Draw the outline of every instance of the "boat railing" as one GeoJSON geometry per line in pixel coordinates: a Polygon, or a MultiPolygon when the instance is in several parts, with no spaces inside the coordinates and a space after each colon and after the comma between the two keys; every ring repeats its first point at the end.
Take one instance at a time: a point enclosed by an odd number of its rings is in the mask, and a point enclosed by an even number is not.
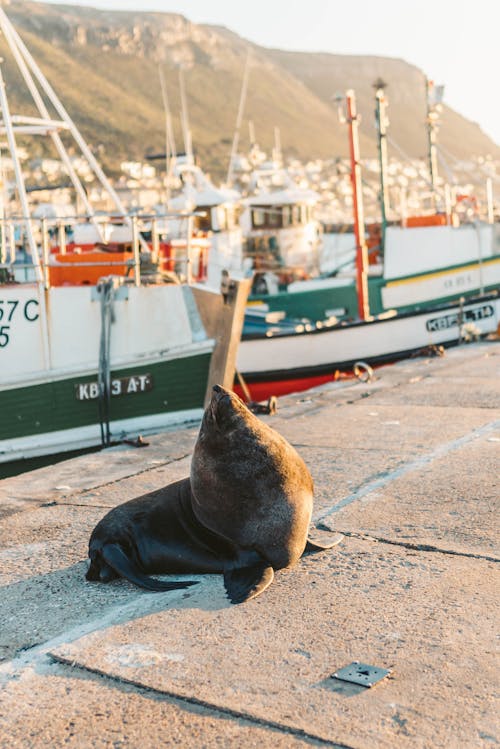
{"type": "Polygon", "coordinates": [[[136,287],[141,285],[143,268],[157,269],[162,266],[167,267],[170,280],[191,282],[193,278],[192,266],[193,262],[193,219],[198,213],[183,213],[156,214],[103,214],[56,217],[35,217],[13,216],[0,219],[0,282],[6,279],[21,282],[32,282],[38,279],[47,289],[56,284],[53,279],[57,271],[91,268],[105,268],[111,276],[116,270],[117,275],[130,277],[136,287]],[[179,241],[179,234],[172,238],[168,232],[168,219],[186,220],[185,241],[179,241]],[[162,254],[166,246],[170,247],[171,255],[167,261],[162,254]],[[30,250],[34,245],[38,254],[35,258],[30,250]],[[27,241],[29,231],[35,242],[27,241]],[[118,255],[120,259],[114,259],[112,255],[118,255]],[[103,257],[103,253],[107,253],[110,257],[103,257]]]}

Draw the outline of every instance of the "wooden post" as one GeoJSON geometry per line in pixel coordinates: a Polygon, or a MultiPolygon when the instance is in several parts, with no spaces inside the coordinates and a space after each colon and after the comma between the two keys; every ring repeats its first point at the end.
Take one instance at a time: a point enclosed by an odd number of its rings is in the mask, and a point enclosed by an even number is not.
{"type": "Polygon", "coordinates": [[[215,348],[211,359],[205,401],[206,406],[210,400],[213,385],[219,384],[228,389],[233,390],[237,353],[243,327],[246,304],[251,287],[251,279],[233,280],[229,278],[221,295],[200,286],[191,286],[203,324],[208,335],[216,340],[215,348]]]}

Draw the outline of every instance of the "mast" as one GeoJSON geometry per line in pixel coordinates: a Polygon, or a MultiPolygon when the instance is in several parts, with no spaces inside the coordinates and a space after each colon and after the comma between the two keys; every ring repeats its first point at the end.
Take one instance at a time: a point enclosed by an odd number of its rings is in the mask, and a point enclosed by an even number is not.
{"type": "Polygon", "coordinates": [[[347,116],[347,122],[349,129],[349,144],[351,167],[351,181],[353,196],[354,230],[356,245],[356,281],[358,304],[358,314],[361,320],[367,320],[370,316],[367,279],[368,255],[365,237],[362,195],[361,170],[359,146],[359,135],[358,131],[359,117],[357,113],[355,95],[353,90],[348,90],[346,94],[347,116]]]}
{"type": "MultiPolygon", "coordinates": [[[[131,227],[131,222],[121,201],[84,139],[56,94],[2,8],[0,6],[0,28],[3,32],[19,66],[28,87],[41,114],[46,118],[48,113],[38,91],[34,94],[36,87],[35,78],[61,119],[59,123],[54,123],[49,127],[45,127],[45,132],[57,129],[65,129],[70,132],[95,175],[112,200],[118,212],[123,216],[126,223],[131,227]]],[[[87,200],[83,198],[84,189],[77,188],[78,178],[72,183],[87,207],[87,200]]],[[[54,142],[57,149],[65,150],[61,140],[56,138],[54,142]]],[[[149,252],[149,247],[141,235],[139,239],[143,249],[149,252]]],[[[70,163],[67,156],[62,158],[66,166],[70,163]]],[[[69,175],[75,174],[70,164],[69,175]]],[[[93,216],[92,209],[89,215],[93,216]]]]}
{"type": "MultiPolygon", "coordinates": [[[[16,32],[0,7],[0,25],[26,84],[42,118],[46,120],[49,127],[48,131],[61,160],[65,167],[77,194],[81,200],[87,214],[91,217],[101,239],[103,239],[101,226],[94,218],[94,211],[88,199],[87,194],[72,164],[66,149],[57,131],[49,125],[59,125],[61,129],[66,129],[66,124],[62,122],[58,123],[51,121],[49,112],[30,73],[16,40],[16,32]]],[[[24,118],[24,122],[33,118],[24,118]]]]}
{"type": "Polygon", "coordinates": [[[239,138],[239,134],[242,122],[243,115],[247,92],[250,63],[250,52],[248,52],[244,69],[242,86],[238,110],[229,163],[226,181],[228,187],[231,187],[233,175],[234,162],[237,152],[239,138]]]}
{"type": "Polygon", "coordinates": [[[377,134],[380,175],[380,188],[379,197],[381,217],[381,252],[385,247],[385,239],[387,223],[387,217],[386,210],[389,204],[387,186],[387,128],[389,121],[386,113],[387,101],[385,97],[385,89],[387,84],[379,78],[373,84],[376,91],[376,110],[375,110],[377,134]]]}
{"type": "Polygon", "coordinates": [[[179,81],[181,104],[181,119],[186,157],[187,164],[193,164],[192,142],[191,133],[189,126],[188,114],[186,97],[184,79],[182,68],[179,68],[179,81]]]}
{"type": "Polygon", "coordinates": [[[436,86],[432,80],[426,79],[426,121],[428,148],[428,164],[434,203],[436,202],[437,179],[438,175],[437,154],[437,134],[439,127],[439,117],[442,110],[442,102],[444,91],[444,86],[436,86]]]}
{"type": "Polygon", "coordinates": [[[165,157],[166,179],[166,198],[168,203],[170,196],[170,180],[175,166],[176,154],[176,148],[174,135],[172,125],[172,121],[164,72],[161,65],[159,65],[159,74],[165,117],[165,157]]]}
{"type": "Polygon", "coordinates": [[[282,162],[281,139],[280,130],[278,126],[274,126],[274,147],[272,153],[272,160],[278,167],[282,167],[282,162]]]}
{"type": "Polygon", "coordinates": [[[35,241],[30,217],[28,201],[24,179],[18,155],[13,126],[6,94],[4,81],[0,65],[0,106],[8,145],[13,165],[15,180],[22,213],[22,218],[35,271],[36,280],[41,284],[44,282],[37,245],[35,241]]]}

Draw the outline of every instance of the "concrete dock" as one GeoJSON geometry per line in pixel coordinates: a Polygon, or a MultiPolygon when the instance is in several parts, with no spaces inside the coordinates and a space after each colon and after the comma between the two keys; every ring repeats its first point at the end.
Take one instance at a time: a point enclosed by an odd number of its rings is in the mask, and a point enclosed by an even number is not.
{"type": "Polygon", "coordinates": [[[168,593],[147,593],[122,580],[105,585],[85,582],[87,543],[92,528],[110,507],[187,475],[198,427],[185,428],[148,438],[149,446],[140,449],[124,446],[81,457],[0,482],[0,748],[25,747],[293,747],[322,746],[368,749],[395,747],[493,747],[500,743],[498,691],[500,666],[494,640],[498,630],[500,425],[500,341],[467,344],[440,357],[416,358],[376,370],[373,382],[340,381],[306,393],[280,398],[278,415],[262,417],[297,447],[312,472],[316,487],[314,521],[317,527],[341,532],[345,538],[334,550],[304,557],[294,569],[279,573],[266,593],[245,605],[231,606],[225,597],[221,576],[198,576],[198,586],[168,593]],[[332,677],[334,673],[354,661],[390,670],[389,674],[371,689],[332,677]]]}

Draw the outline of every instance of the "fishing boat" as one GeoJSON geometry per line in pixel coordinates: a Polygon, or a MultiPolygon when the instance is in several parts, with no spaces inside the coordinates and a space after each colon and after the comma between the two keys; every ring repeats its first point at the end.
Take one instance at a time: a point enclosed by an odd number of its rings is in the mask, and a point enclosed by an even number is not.
{"type": "Polygon", "coordinates": [[[163,429],[177,423],[201,417],[214,342],[205,330],[191,285],[192,257],[172,255],[172,243],[162,243],[155,216],[128,215],[89,148],[1,7],[0,26],[40,116],[11,115],[0,68],[1,133],[7,141],[14,176],[11,193],[15,200],[2,201],[0,231],[0,463],[104,445],[163,429]],[[57,210],[34,219],[18,154],[17,135],[48,135],[66,168],[83,210],[81,214],[59,216],[57,210]],[[60,134],[72,136],[96,179],[114,206],[109,216],[95,213],[60,134]],[[45,101],[57,112],[57,120],[50,114],[45,101]]]}
{"type": "Polygon", "coordinates": [[[500,329],[500,298],[498,294],[486,295],[474,299],[441,305],[416,312],[384,314],[365,320],[328,322],[314,325],[297,320],[295,327],[280,327],[279,322],[269,323],[266,329],[244,335],[238,351],[237,367],[248,387],[252,400],[259,401],[293,392],[297,392],[335,380],[341,371],[352,370],[358,362],[371,366],[404,358],[417,353],[430,354],[471,339],[477,339],[500,329]]]}
{"type": "Polygon", "coordinates": [[[253,400],[303,389],[332,380],[340,370],[351,369],[360,360],[369,365],[395,360],[419,351],[454,345],[469,337],[480,337],[498,330],[500,322],[500,227],[492,222],[453,226],[441,215],[408,221],[406,227],[385,227],[384,253],[370,264],[363,217],[357,116],[354,92],[348,91],[345,96],[346,120],[349,124],[354,220],[355,265],[351,273],[338,273],[334,279],[302,281],[289,285],[285,291],[253,298],[254,303],[258,300],[261,314],[281,312],[285,317],[279,321],[269,318],[269,327],[245,331],[238,355],[237,367],[248,386],[253,400]],[[287,318],[295,320],[296,326],[285,325],[287,318]]]}
{"type": "MultiPolygon", "coordinates": [[[[438,195],[437,182],[436,128],[440,105],[436,100],[436,89],[442,97],[442,88],[427,80],[429,161],[431,209],[421,215],[406,215],[406,210],[388,220],[387,169],[387,124],[385,84],[379,80],[375,83],[380,182],[379,197],[381,221],[364,224],[361,187],[355,192],[353,184],[353,164],[351,156],[350,178],[354,217],[351,226],[336,226],[320,233],[309,230],[306,243],[296,243],[291,253],[287,244],[290,240],[287,230],[291,215],[314,217],[318,197],[312,194],[306,209],[298,194],[285,205],[281,197],[285,191],[268,189],[267,204],[252,209],[252,224],[245,233],[251,237],[256,223],[265,224],[263,247],[253,246],[255,278],[250,302],[270,312],[283,312],[293,318],[308,318],[313,321],[323,321],[331,317],[353,321],[359,314],[358,302],[360,242],[366,245],[366,297],[371,315],[417,311],[438,305],[493,292],[500,287],[500,224],[494,221],[491,190],[489,194],[486,216],[480,214],[474,196],[457,194],[453,201],[451,188],[438,195]],[[302,278],[295,272],[298,264],[303,270],[302,278]],[[462,210],[464,199],[469,205],[469,211],[462,210]],[[299,264],[293,255],[301,252],[299,264]]],[[[339,98],[339,119],[348,125],[350,152],[356,151],[356,169],[360,170],[357,119],[347,113],[339,98]]],[[[294,194],[289,179],[286,192],[294,194]]],[[[353,91],[348,98],[355,103],[353,91]]],[[[276,169],[267,174],[280,175],[276,169]]],[[[261,168],[256,174],[266,174],[261,168]]]]}

